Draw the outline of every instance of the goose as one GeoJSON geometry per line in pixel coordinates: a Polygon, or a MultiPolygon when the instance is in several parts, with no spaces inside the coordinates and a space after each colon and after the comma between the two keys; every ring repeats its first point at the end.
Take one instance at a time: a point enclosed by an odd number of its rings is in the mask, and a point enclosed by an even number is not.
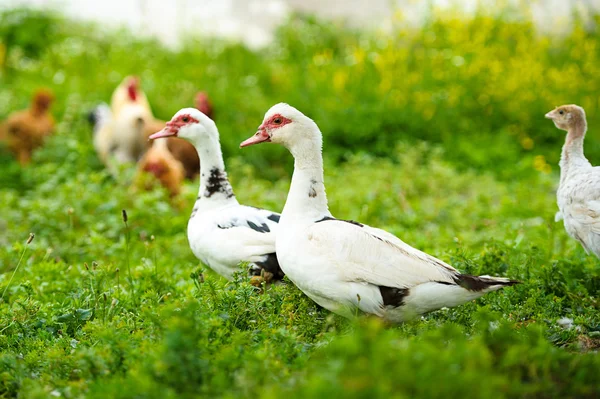
{"type": "Polygon", "coordinates": [[[505,278],[462,274],[450,265],[410,246],[390,233],[355,221],[335,219],[329,211],[323,178],[322,135],[315,122],[288,104],[281,103],[272,107],[266,114],[256,134],[239,145],[244,147],[264,142],[280,143],[291,152],[295,160],[292,181],[276,235],[276,253],[280,266],[290,280],[309,297],[322,307],[346,317],[352,317],[361,312],[382,317],[388,322],[399,323],[437,309],[459,305],[488,293],[518,283],[505,278]]]}
{"type": "Polygon", "coordinates": [[[199,193],[188,222],[187,233],[190,246],[195,256],[217,273],[228,279],[232,279],[234,272],[239,271],[239,262],[249,262],[251,276],[262,276],[266,282],[281,280],[284,275],[279,266],[275,252],[275,235],[280,217],[279,213],[243,205],[238,202],[226,174],[219,139],[219,134],[216,124],[202,112],[194,108],[184,108],[177,112],[162,130],[150,136],[150,140],[165,137],[178,137],[191,143],[197,150],[201,165],[199,193]]]}
{"type": "Polygon", "coordinates": [[[563,220],[565,229],[570,236],[580,242],[587,254],[591,252],[600,258],[600,168],[592,166],[583,153],[583,143],[587,128],[586,116],[583,108],[576,105],[563,105],[547,113],[545,117],[552,120],[557,128],[568,132],[562,151],[560,162],[560,181],[557,193],[557,201],[559,209],[555,218],[556,221],[563,220]]]}

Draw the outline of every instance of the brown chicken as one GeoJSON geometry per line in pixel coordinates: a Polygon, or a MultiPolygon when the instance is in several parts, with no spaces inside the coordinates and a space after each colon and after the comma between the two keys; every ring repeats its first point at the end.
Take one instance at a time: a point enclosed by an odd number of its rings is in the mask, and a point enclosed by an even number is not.
{"type": "MultiPolygon", "coordinates": [[[[166,138],[155,142],[153,146],[149,149],[140,161],[138,170],[138,174],[145,172],[152,174],[160,181],[161,185],[167,189],[172,197],[178,195],[184,178],[184,169],[181,163],[171,153],[168,148],[166,138]]],[[[152,184],[145,184],[145,188],[149,189],[152,184]]]]}
{"type": "Polygon", "coordinates": [[[53,95],[49,90],[41,89],[34,94],[30,108],[25,110],[12,113],[8,118],[0,130],[4,131],[2,135],[7,144],[8,149],[13,153],[21,165],[25,165],[30,162],[33,150],[43,145],[45,139],[53,132],[55,123],[49,109],[54,99],[53,95]]]}

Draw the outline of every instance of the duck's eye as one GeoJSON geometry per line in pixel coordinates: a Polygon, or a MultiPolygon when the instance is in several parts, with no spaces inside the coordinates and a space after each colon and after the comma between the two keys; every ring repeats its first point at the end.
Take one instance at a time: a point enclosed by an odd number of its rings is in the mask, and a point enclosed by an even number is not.
{"type": "Polygon", "coordinates": [[[189,117],[185,116],[183,118],[182,116],[182,121],[186,123],[189,122],[189,117]]]}
{"type": "Polygon", "coordinates": [[[561,110],[560,109],[559,114],[563,115],[565,113],[563,112],[565,111],[561,110]]]}
{"type": "Polygon", "coordinates": [[[273,123],[278,125],[282,123],[282,119],[278,117],[274,119],[273,122],[273,123]]]}

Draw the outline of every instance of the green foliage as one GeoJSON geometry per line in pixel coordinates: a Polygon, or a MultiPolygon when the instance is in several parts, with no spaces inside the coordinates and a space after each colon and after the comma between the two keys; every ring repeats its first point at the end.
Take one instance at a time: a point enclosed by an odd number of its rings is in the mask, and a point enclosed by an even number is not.
{"type": "MultiPolygon", "coordinates": [[[[58,96],[54,112],[60,122],[57,133],[35,155],[31,166],[21,168],[0,147],[0,292],[6,291],[0,303],[0,397],[136,397],[163,398],[209,396],[320,397],[598,397],[600,264],[567,236],[561,224],[554,223],[556,172],[545,160],[558,158],[562,136],[542,115],[559,102],[577,102],[586,107],[591,126],[598,125],[597,101],[593,95],[598,34],[577,27],[569,36],[553,40],[535,35],[529,23],[480,13],[469,21],[434,15],[423,31],[397,27],[392,35],[368,34],[296,16],[278,32],[274,45],[258,53],[238,45],[206,40],[190,42],[177,52],[121,32],[103,32],[97,27],[64,22],[61,17],[22,10],[0,14],[0,29],[0,41],[9,49],[1,74],[0,117],[26,105],[37,86],[51,86],[58,96]],[[290,155],[275,146],[238,151],[238,142],[252,134],[269,105],[284,99],[316,119],[325,134],[326,181],[332,214],[384,228],[416,247],[449,262],[466,273],[508,276],[524,282],[460,307],[441,310],[402,326],[386,326],[371,318],[348,321],[319,308],[290,283],[257,289],[241,273],[229,283],[202,266],[189,249],[184,229],[198,188],[195,182],[186,183],[179,198],[171,200],[163,189],[143,193],[109,176],[95,156],[84,115],[96,102],[108,99],[115,84],[131,72],[140,75],[157,117],[166,118],[192,101],[195,90],[205,88],[213,99],[231,180],[240,202],[277,210],[283,207],[289,185],[290,155]],[[122,209],[128,211],[127,227],[122,220],[122,209]],[[32,243],[25,244],[30,232],[37,234],[32,243]],[[564,74],[570,73],[569,84],[561,84],[564,74]],[[573,325],[556,323],[567,316],[573,325]]],[[[585,145],[592,158],[599,153],[592,134],[585,145]]]]}
{"type": "Polygon", "coordinates": [[[385,330],[377,320],[370,320],[360,325],[354,334],[341,337],[316,354],[307,368],[306,377],[300,382],[272,396],[279,397],[284,394],[288,397],[412,397],[458,397],[463,396],[479,398],[536,396],[575,397],[591,397],[597,394],[595,367],[600,366],[600,358],[593,354],[580,355],[558,349],[547,342],[540,328],[528,327],[516,335],[513,327],[504,322],[491,321],[498,317],[481,311],[477,316],[481,319],[476,328],[477,333],[470,338],[466,337],[464,329],[450,323],[420,332],[419,336],[407,338],[407,334],[392,330],[385,330]]]}
{"type": "Polygon", "coordinates": [[[0,37],[9,57],[13,56],[14,51],[14,57],[24,56],[28,58],[39,59],[45,51],[45,41],[55,42],[66,39],[62,34],[60,25],[66,23],[64,19],[56,15],[43,11],[36,11],[28,9],[10,9],[3,12],[0,16],[0,37]],[[46,40],[40,40],[42,38],[46,40]]]}

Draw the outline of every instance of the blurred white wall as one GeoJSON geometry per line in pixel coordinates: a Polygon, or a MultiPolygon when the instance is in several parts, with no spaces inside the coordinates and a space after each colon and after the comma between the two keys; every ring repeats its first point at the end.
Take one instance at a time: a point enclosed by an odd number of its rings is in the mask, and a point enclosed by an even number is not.
{"type": "MultiPolygon", "coordinates": [[[[243,41],[252,47],[260,47],[269,42],[274,28],[285,20],[286,14],[295,10],[315,13],[324,18],[343,19],[352,24],[368,28],[389,29],[394,9],[401,9],[406,23],[418,25],[425,17],[430,4],[438,8],[455,8],[466,14],[472,13],[478,2],[494,4],[493,0],[337,0],[166,0],[0,0],[0,8],[23,6],[56,9],[73,18],[95,21],[112,26],[125,26],[136,34],[155,36],[168,45],[176,46],[183,35],[211,35],[243,41]]],[[[569,28],[574,12],[584,13],[591,8],[600,12],[600,0],[505,0],[506,2],[530,4],[532,18],[540,30],[559,33],[569,28]]]]}

